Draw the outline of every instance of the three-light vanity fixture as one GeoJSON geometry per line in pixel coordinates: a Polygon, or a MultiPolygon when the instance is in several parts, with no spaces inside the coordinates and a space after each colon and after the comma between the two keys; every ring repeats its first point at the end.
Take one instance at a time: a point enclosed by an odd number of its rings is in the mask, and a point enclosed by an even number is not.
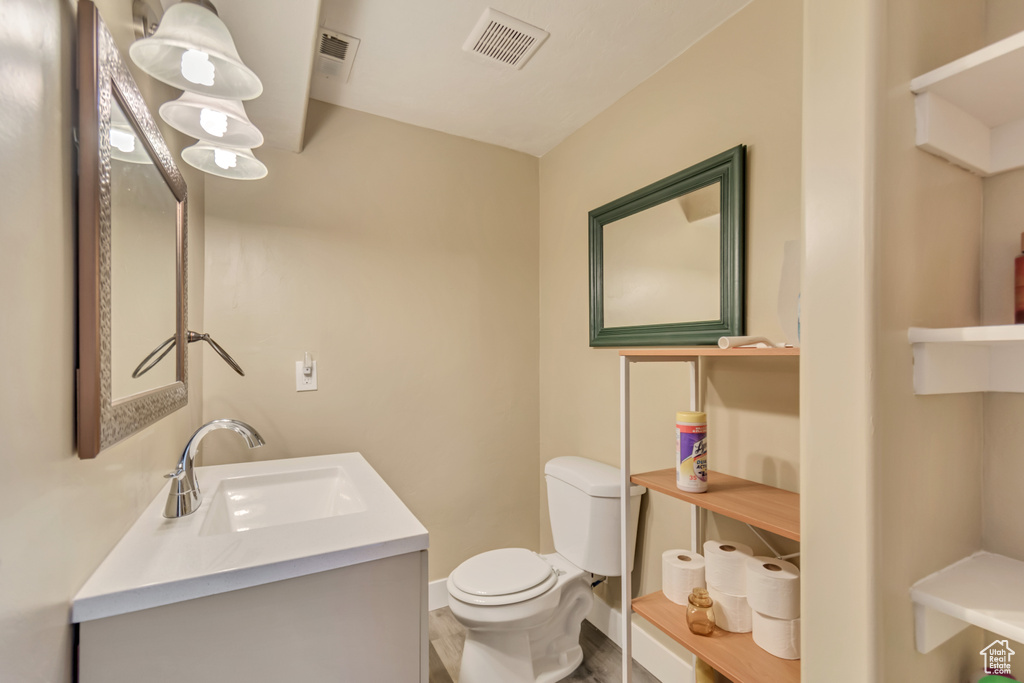
{"type": "Polygon", "coordinates": [[[248,119],[242,101],[258,97],[263,91],[261,80],[241,60],[229,31],[209,0],[183,0],[167,9],[154,33],[149,31],[153,24],[152,9],[142,0],[135,0],[136,23],[142,26],[145,36],[131,45],[129,53],[135,64],[153,78],[185,91],[178,99],[164,103],[159,109],[160,117],[172,127],[198,140],[196,144],[181,151],[183,160],[203,172],[231,179],[259,179],[267,175],[267,167],[255,157],[251,150],[263,144],[263,135],[248,119]]]}

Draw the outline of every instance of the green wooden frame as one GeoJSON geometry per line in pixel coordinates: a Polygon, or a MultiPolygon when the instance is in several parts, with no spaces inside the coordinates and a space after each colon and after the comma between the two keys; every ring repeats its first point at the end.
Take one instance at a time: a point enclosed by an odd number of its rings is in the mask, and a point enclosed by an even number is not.
{"type": "Polygon", "coordinates": [[[740,145],[591,211],[589,218],[590,347],[702,345],[716,344],[720,336],[743,336],[745,324],[745,167],[746,145],[740,145]],[[721,182],[720,286],[720,319],[714,320],[615,327],[604,327],[603,226],[707,186],[721,182]]]}

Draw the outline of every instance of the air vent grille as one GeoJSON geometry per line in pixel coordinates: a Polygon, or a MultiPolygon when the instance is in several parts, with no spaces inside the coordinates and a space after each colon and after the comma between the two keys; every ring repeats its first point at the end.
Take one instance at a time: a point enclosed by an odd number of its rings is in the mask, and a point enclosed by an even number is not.
{"type": "MultiPolygon", "coordinates": [[[[315,75],[338,84],[343,84],[348,82],[359,45],[359,39],[321,27],[320,33],[319,48],[314,70],[315,75]]],[[[314,90],[319,90],[314,79],[314,90]]]]}
{"type": "Polygon", "coordinates": [[[320,54],[340,60],[344,60],[348,51],[349,46],[349,42],[328,33],[321,33],[320,54]]]}
{"type": "Polygon", "coordinates": [[[519,70],[532,56],[549,35],[546,31],[504,14],[491,8],[487,8],[463,46],[464,50],[479,56],[491,62],[496,62],[519,70]]]}
{"type": "Polygon", "coordinates": [[[513,65],[521,59],[523,55],[535,41],[534,37],[523,33],[503,24],[491,21],[473,49],[476,52],[508,64],[513,65]]]}

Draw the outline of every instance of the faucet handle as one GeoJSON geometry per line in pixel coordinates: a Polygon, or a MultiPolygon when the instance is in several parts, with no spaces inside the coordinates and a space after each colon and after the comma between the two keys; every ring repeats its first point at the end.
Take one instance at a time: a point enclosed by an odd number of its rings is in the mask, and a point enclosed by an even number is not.
{"type": "Polygon", "coordinates": [[[184,469],[179,466],[176,470],[164,475],[164,479],[176,479],[180,481],[182,480],[185,474],[184,469]]]}

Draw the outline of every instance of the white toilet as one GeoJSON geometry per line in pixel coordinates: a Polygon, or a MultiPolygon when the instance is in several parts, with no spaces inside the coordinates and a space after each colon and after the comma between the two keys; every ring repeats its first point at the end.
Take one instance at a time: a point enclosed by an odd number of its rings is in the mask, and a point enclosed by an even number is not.
{"type": "MultiPolygon", "coordinates": [[[[620,469],[580,457],[559,457],[548,462],[545,467],[550,518],[556,553],[543,556],[522,548],[499,549],[477,555],[460,564],[448,578],[449,606],[455,617],[468,629],[459,676],[460,683],[554,683],[571,673],[584,658],[579,643],[581,623],[590,610],[593,599],[591,575],[616,576],[621,574],[619,525],[621,480],[620,469]]],[[[631,542],[629,563],[632,568],[640,501],[635,499],[631,507],[631,542]]],[[[633,484],[630,496],[641,496],[647,489],[633,484]]]]}

